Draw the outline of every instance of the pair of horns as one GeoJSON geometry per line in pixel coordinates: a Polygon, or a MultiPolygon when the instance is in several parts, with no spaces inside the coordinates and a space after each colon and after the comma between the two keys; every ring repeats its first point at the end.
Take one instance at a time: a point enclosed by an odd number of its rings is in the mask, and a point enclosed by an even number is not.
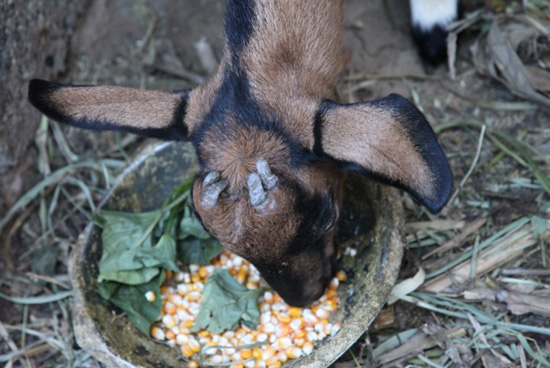
{"type": "MultiPolygon", "coordinates": [[[[266,209],[269,202],[267,191],[271,190],[277,187],[279,180],[277,176],[272,173],[266,160],[259,160],[256,164],[257,172],[250,174],[247,181],[251,204],[257,210],[262,211],[266,209]]],[[[202,207],[207,210],[211,210],[216,207],[219,197],[228,184],[227,180],[221,178],[219,171],[213,171],[208,173],[203,181],[203,195],[201,201],[202,207]]]]}

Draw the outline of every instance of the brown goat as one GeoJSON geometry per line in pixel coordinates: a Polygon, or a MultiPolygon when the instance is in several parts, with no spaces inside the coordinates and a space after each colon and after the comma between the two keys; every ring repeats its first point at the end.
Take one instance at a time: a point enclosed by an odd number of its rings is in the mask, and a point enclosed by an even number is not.
{"type": "Polygon", "coordinates": [[[351,105],[338,104],[335,87],[343,67],[341,32],[343,17],[343,0],[302,1],[292,0],[228,0],[225,24],[226,40],[223,59],[217,72],[209,82],[193,90],[173,93],[106,86],[67,86],[39,80],[30,81],[29,101],[46,115],[61,122],[86,129],[119,130],[170,140],[189,140],[194,144],[201,166],[193,185],[193,201],[196,212],[206,229],[228,249],[252,262],[272,287],[291,305],[304,306],[319,298],[334,273],[335,263],[334,227],[339,215],[345,171],[359,171],[374,178],[406,190],[432,211],[438,211],[447,203],[452,187],[452,175],[447,161],[428,122],[414,105],[399,95],[351,105]]]}

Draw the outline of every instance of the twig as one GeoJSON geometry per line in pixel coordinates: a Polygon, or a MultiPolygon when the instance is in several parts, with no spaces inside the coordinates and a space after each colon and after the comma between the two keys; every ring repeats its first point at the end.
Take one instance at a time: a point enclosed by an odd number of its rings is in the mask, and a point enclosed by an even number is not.
{"type": "Polygon", "coordinates": [[[457,189],[449,201],[449,203],[452,203],[459,193],[462,188],[473,172],[478,161],[480,156],[484,138],[486,129],[486,125],[484,123],[481,128],[476,154],[472,163],[468,171],[461,181],[458,188],[457,189]]]}
{"type": "Polygon", "coordinates": [[[523,276],[550,276],[550,270],[544,269],[506,269],[502,270],[502,275],[507,276],[512,276],[516,275],[523,276]]]}
{"type": "Polygon", "coordinates": [[[458,235],[441,246],[423,256],[422,259],[424,260],[435,254],[439,254],[450,250],[460,246],[466,238],[470,235],[474,233],[486,223],[486,219],[482,218],[470,223],[464,227],[464,230],[458,235]]]}

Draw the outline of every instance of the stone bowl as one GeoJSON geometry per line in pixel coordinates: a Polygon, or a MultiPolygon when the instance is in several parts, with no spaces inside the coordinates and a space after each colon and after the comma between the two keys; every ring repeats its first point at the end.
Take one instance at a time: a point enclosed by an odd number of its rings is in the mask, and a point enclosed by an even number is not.
{"type": "MultiPolygon", "coordinates": [[[[346,196],[336,239],[342,250],[354,248],[355,252],[345,252],[339,262],[341,267],[348,275],[348,280],[339,287],[340,307],[333,320],[343,321],[342,330],[319,343],[311,354],[300,359],[287,362],[284,367],[328,367],[352,346],[366,330],[384,304],[397,277],[404,248],[404,238],[401,231],[403,218],[400,197],[395,189],[377,184],[360,176],[349,177],[346,183],[346,196]]],[[[80,237],[71,259],[70,271],[74,294],[74,329],[79,345],[98,360],[111,367],[186,367],[185,361],[178,350],[152,340],[145,336],[112,306],[104,302],[96,292],[99,260],[101,256],[101,230],[91,223],[80,237]]],[[[115,184],[101,204],[101,209],[135,212],[149,211],[161,207],[168,194],[196,173],[197,165],[193,147],[189,144],[166,143],[147,147],[117,179],[115,184]]]]}

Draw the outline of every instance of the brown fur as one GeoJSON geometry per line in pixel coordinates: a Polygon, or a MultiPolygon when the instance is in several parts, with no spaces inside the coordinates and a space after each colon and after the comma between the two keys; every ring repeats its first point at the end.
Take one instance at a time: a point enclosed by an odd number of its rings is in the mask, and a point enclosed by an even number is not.
{"type": "Polygon", "coordinates": [[[287,128],[302,144],[311,149],[313,145],[313,118],[320,99],[335,98],[335,86],[343,68],[343,61],[341,43],[341,28],[343,20],[343,0],[314,1],[279,0],[277,1],[255,1],[257,9],[253,36],[242,56],[245,68],[248,73],[255,96],[266,110],[283,119],[287,128]]]}
{"type": "Polygon", "coordinates": [[[434,196],[434,180],[423,159],[404,129],[402,124],[393,117],[390,111],[368,106],[366,103],[333,109],[327,112],[326,119],[327,123],[323,127],[323,150],[330,155],[346,161],[358,163],[369,171],[381,174],[392,180],[401,182],[407,186],[414,188],[428,197],[434,196]]]}
{"type": "MultiPolygon", "coordinates": [[[[327,102],[325,111],[325,100],[336,100],[336,84],[343,67],[341,32],[343,17],[343,0],[255,0],[252,8],[248,2],[237,4],[240,9],[255,9],[254,20],[248,24],[245,19],[227,19],[253,26],[251,35],[245,29],[231,31],[237,33],[227,41],[219,69],[210,81],[189,93],[185,115],[180,139],[190,138],[194,143],[201,162],[201,171],[193,184],[193,203],[207,230],[227,248],[252,262],[283,297],[297,306],[306,306],[322,294],[334,270],[332,262],[336,253],[332,225],[338,219],[343,193],[344,174],[330,158],[359,164],[367,170],[412,189],[427,198],[435,195],[436,181],[414,141],[408,134],[398,112],[391,110],[395,105],[417,116],[415,108],[399,102],[375,105],[367,103],[347,106],[327,102]],[[252,205],[247,182],[259,160],[266,160],[279,185],[266,189],[267,202],[252,205]],[[224,188],[218,197],[209,196],[203,209],[203,180],[210,172],[219,172],[221,181],[209,189],[224,188]],[[237,121],[237,119],[260,119],[260,121],[237,121]],[[243,101],[235,101],[237,96],[245,96],[243,101]],[[221,96],[222,87],[229,95],[221,96]],[[240,55],[231,55],[235,48],[240,55]]],[[[142,91],[119,87],[99,87],[77,88],[52,86],[38,80],[29,95],[35,106],[72,118],[74,125],[79,125],[79,120],[90,120],[89,128],[128,127],[130,131],[165,128],[167,137],[174,132],[174,119],[183,113],[182,94],[151,91],[142,91]]]]}
{"type": "Polygon", "coordinates": [[[161,129],[172,123],[173,115],[180,97],[176,94],[158,91],[146,91],[114,86],[95,86],[93,87],[66,87],[58,89],[49,96],[50,103],[59,106],[60,112],[76,120],[83,119],[105,121],[121,127],[131,127],[139,129],[154,128],[161,129]]]}

